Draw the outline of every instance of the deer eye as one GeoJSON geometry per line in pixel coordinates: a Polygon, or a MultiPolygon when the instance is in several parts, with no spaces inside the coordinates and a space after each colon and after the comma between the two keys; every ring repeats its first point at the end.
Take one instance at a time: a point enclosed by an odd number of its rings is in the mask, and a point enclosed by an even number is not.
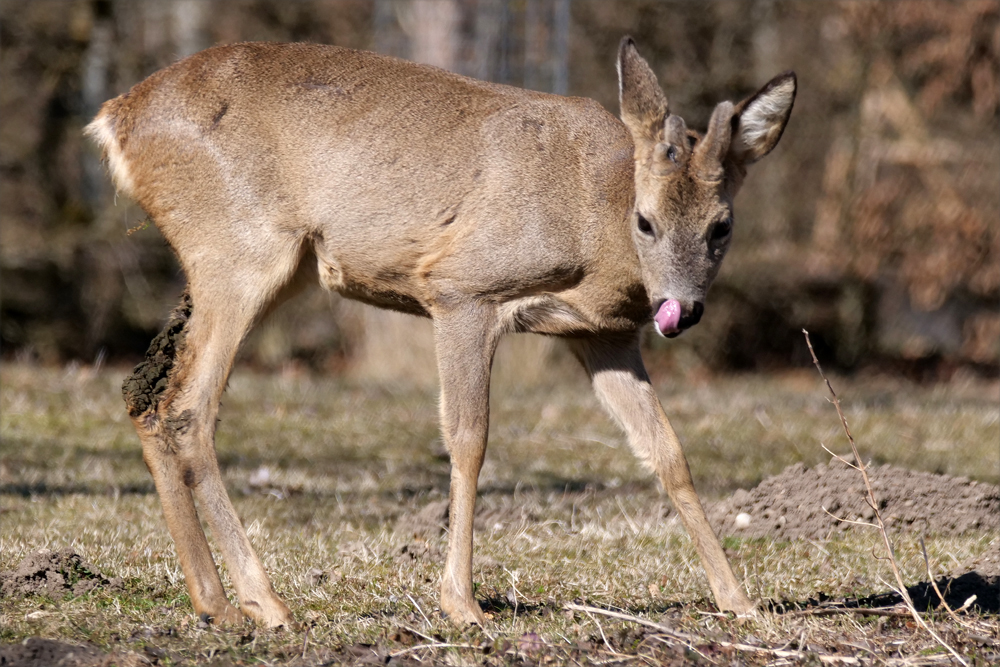
{"type": "Polygon", "coordinates": [[[652,236],[654,232],[650,223],[643,215],[639,214],[638,219],[637,225],[639,230],[645,234],[652,236]]]}
{"type": "Polygon", "coordinates": [[[727,238],[731,234],[733,223],[732,218],[727,218],[714,224],[711,230],[711,241],[716,242],[720,242],[727,238]]]}

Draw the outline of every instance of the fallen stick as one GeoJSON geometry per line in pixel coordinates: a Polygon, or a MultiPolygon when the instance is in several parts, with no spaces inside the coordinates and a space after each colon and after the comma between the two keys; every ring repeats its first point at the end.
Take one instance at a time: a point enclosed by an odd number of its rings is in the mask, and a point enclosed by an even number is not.
{"type": "Polygon", "coordinates": [[[857,658],[851,657],[826,655],[786,649],[776,649],[720,640],[711,640],[675,630],[664,625],[635,616],[623,613],[584,605],[568,604],[563,607],[569,610],[592,614],[598,614],[621,620],[632,622],[654,629],[661,633],[688,644],[692,643],[711,644],[740,651],[762,653],[782,658],[805,659],[815,655],[823,664],[840,664],[855,665],[861,663],[857,658]]]}
{"type": "Polygon", "coordinates": [[[912,614],[908,610],[889,608],[840,607],[828,607],[824,608],[816,608],[787,611],[784,615],[791,616],[825,616],[845,614],[850,614],[889,617],[908,617],[912,614]]]}
{"type": "Polygon", "coordinates": [[[430,643],[426,644],[422,644],[409,647],[389,654],[389,658],[396,658],[406,654],[418,651],[436,649],[456,648],[461,649],[466,649],[481,650],[481,647],[469,644],[445,643],[430,643]]]}

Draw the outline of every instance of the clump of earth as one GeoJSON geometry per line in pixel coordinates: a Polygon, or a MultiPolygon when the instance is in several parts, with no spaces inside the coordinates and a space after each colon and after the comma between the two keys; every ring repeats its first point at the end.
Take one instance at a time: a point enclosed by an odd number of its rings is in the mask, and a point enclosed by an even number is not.
{"type": "Polygon", "coordinates": [[[37,637],[32,637],[19,644],[0,645],[0,665],[8,665],[12,667],[40,667],[57,665],[61,667],[111,667],[122,663],[113,655],[106,654],[92,646],[78,645],[37,637]]]}
{"type": "Polygon", "coordinates": [[[33,595],[43,595],[55,599],[61,599],[68,595],[79,596],[99,588],[114,590],[122,586],[121,578],[107,578],[91,563],[84,561],[82,557],[69,547],[58,551],[43,550],[29,555],[18,566],[15,570],[0,573],[0,597],[23,597],[33,595]]]}
{"type": "MultiPolygon", "coordinates": [[[[829,465],[822,464],[810,469],[800,463],[786,468],[781,474],[766,479],[752,490],[741,490],[708,508],[709,518],[718,534],[745,537],[767,537],[786,540],[798,538],[823,540],[840,531],[855,530],[860,526],[837,519],[874,522],[874,511],[867,502],[867,494],[861,473],[834,459],[829,465]]],[[[867,468],[881,516],[892,534],[918,533],[951,536],[974,530],[997,531],[1000,527],[1000,487],[963,478],[914,471],[884,465],[867,468]]]]}

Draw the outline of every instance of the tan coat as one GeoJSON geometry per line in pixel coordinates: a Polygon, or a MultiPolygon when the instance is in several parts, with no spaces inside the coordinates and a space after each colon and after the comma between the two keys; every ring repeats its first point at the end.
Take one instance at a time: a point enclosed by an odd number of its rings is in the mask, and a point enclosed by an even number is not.
{"type": "Polygon", "coordinates": [[[732,233],[732,202],[747,165],[766,155],[779,140],[794,101],[795,75],[783,74],[739,105],[720,103],[703,138],[672,113],[649,67],[626,38],[618,52],[623,124],[592,100],[559,97],[476,81],[435,68],[359,51],[308,44],[237,44],[209,49],[154,74],[105,106],[86,131],[103,147],[115,185],[144,208],[176,252],[188,279],[188,294],[123,389],[163,505],[196,610],[226,623],[242,617],[227,601],[194,508],[196,497],[229,566],[243,613],[269,626],[291,622],[290,611],[274,593],[222,485],[213,450],[217,407],[240,342],[258,319],[307,279],[369,304],[433,318],[442,388],[441,413],[443,435],[452,455],[451,538],[442,584],[442,609],[458,622],[485,622],[471,586],[472,522],[477,480],[486,446],[490,365],[500,335],[528,331],[569,337],[603,402],[626,430],[637,453],[659,475],[694,539],[720,607],[746,613],[753,606],[737,584],[696,497],[682,452],[642,367],[636,331],[654,317],[660,333],[673,336],[697,322],[732,233]]]}

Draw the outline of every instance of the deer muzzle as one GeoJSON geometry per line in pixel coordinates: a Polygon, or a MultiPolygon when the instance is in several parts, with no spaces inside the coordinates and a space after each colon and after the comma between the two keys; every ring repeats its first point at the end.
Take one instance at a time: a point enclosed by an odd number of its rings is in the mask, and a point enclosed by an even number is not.
{"type": "Polygon", "coordinates": [[[669,338],[676,337],[684,330],[693,326],[699,322],[705,308],[701,302],[695,302],[686,310],[677,299],[668,299],[659,303],[654,312],[654,326],[658,334],[669,338]]]}

